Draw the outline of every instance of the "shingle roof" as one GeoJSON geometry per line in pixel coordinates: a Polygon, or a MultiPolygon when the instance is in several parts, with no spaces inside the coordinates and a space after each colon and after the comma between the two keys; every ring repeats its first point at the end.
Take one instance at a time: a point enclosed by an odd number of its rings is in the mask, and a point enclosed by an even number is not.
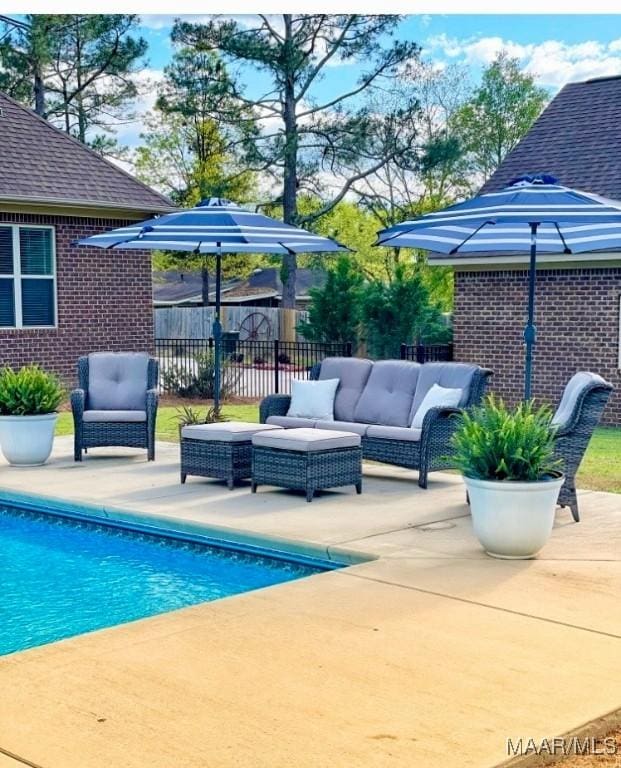
{"type": "Polygon", "coordinates": [[[146,212],[170,210],[174,207],[170,200],[151,189],[79,142],[51,125],[34,113],[0,91],[0,199],[21,201],[67,203],[116,208],[146,212]]]}
{"type": "MultiPolygon", "coordinates": [[[[156,304],[170,304],[200,301],[202,284],[200,273],[196,271],[181,272],[174,270],[153,272],[153,299],[156,304]]],[[[223,281],[222,292],[222,302],[238,301],[255,297],[268,298],[279,298],[283,292],[278,268],[266,268],[257,270],[244,281],[236,278],[223,281]]],[[[298,299],[308,297],[310,288],[323,286],[326,276],[324,272],[299,267],[296,272],[296,295],[298,299]]],[[[215,298],[215,277],[210,273],[210,300],[215,298]]]]}
{"type": "MultiPolygon", "coordinates": [[[[202,298],[202,279],[199,271],[189,271],[183,272],[175,270],[167,271],[154,271],[152,275],[153,299],[155,304],[172,305],[187,302],[200,302],[202,298]]],[[[215,281],[214,274],[209,274],[209,292],[210,300],[215,300],[215,281]]],[[[229,291],[232,287],[241,281],[237,279],[223,281],[222,289],[223,293],[229,291]]]]}
{"type": "Polygon", "coordinates": [[[566,85],[551,102],[534,124],[529,132],[503,161],[498,169],[482,188],[482,192],[494,191],[504,187],[515,177],[523,173],[546,172],[556,177],[561,184],[616,199],[621,199],[621,76],[590,80],[566,85]]]}
{"type": "MultiPolygon", "coordinates": [[[[280,269],[273,267],[256,270],[249,278],[234,288],[227,294],[227,298],[263,295],[278,297],[282,295],[282,282],[280,278],[280,269]]],[[[324,286],[326,273],[317,269],[299,268],[296,271],[296,298],[302,298],[307,297],[311,288],[324,286]]]]}

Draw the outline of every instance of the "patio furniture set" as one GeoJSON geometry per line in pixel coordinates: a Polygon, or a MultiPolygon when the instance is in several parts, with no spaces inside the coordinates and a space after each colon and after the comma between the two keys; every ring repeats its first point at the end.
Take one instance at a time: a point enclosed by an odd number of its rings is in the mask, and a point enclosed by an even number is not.
{"type": "MultiPolygon", "coordinates": [[[[449,441],[457,425],[456,415],[482,401],[491,372],[478,366],[462,363],[419,363],[397,360],[376,361],[338,357],[325,359],[310,370],[310,382],[294,382],[293,394],[268,396],[260,403],[260,423],[226,422],[182,427],[181,436],[181,483],[190,475],[224,479],[231,490],[239,480],[250,479],[252,493],[261,484],[304,491],[309,502],[318,490],[353,485],[359,494],[362,489],[362,459],[418,470],[420,488],[427,488],[429,472],[453,468],[449,441]],[[329,403],[312,401],[316,394],[331,392],[329,403]]],[[[157,404],[158,361],[143,353],[95,353],[78,360],[79,387],[70,395],[74,420],[74,459],[81,462],[83,452],[98,446],[146,447],[149,461],[154,459],[157,404]]],[[[574,476],[613,387],[595,373],[579,372],[568,382],[555,415],[557,456],[562,459],[565,477],[558,504],[569,507],[576,522],[579,518],[574,476]]]]}

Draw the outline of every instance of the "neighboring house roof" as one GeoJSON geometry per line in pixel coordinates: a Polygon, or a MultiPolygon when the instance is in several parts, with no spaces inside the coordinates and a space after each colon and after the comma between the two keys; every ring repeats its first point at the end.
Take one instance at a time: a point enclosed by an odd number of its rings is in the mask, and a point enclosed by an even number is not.
{"type": "Polygon", "coordinates": [[[55,127],[0,91],[0,201],[39,203],[70,206],[111,208],[141,212],[154,212],[169,211],[175,207],[170,200],[142,183],[83,144],[55,127]]]}
{"type": "Polygon", "coordinates": [[[590,79],[589,81],[567,84],[549,104],[527,134],[507,156],[497,170],[481,189],[482,193],[502,189],[517,175],[533,172],[544,172],[555,176],[561,184],[615,199],[621,199],[621,76],[590,79]]]}
{"type": "MultiPolygon", "coordinates": [[[[505,187],[516,177],[528,173],[544,172],[553,176],[563,185],[615,199],[621,200],[621,75],[567,84],[553,99],[535,122],[528,133],[506,157],[480,191],[484,193],[496,191],[505,187]]],[[[520,263],[527,261],[528,254],[459,254],[452,255],[430,254],[429,261],[436,264],[473,264],[486,265],[520,263]]],[[[619,260],[619,253],[610,250],[596,254],[577,254],[565,256],[542,254],[538,257],[539,262],[572,263],[619,260]]]]}
{"type": "MultiPolygon", "coordinates": [[[[223,300],[224,302],[241,301],[245,299],[272,298],[282,298],[282,285],[279,268],[274,268],[257,269],[250,277],[231,289],[223,300]]],[[[311,288],[324,286],[326,273],[316,269],[298,268],[296,272],[296,299],[301,300],[310,298],[309,292],[311,288]]]]}
{"type": "MultiPolygon", "coordinates": [[[[193,303],[200,304],[202,300],[202,280],[200,272],[194,271],[183,272],[174,270],[153,272],[153,301],[156,306],[172,306],[185,303],[193,303]]],[[[209,293],[210,301],[215,301],[215,281],[214,276],[210,274],[209,287],[209,293]]],[[[240,281],[233,280],[224,282],[222,288],[224,294],[240,281]]]]}
{"type": "MultiPolygon", "coordinates": [[[[153,299],[156,306],[171,306],[184,303],[202,303],[202,282],[200,272],[196,271],[183,272],[171,270],[153,273],[153,299]]],[[[282,298],[282,286],[278,268],[257,269],[249,278],[244,280],[234,279],[223,281],[222,292],[222,303],[252,302],[254,300],[270,298],[282,298]]],[[[309,299],[309,288],[322,286],[325,281],[325,273],[315,270],[298,268],[296,280],[296,298],[300,300],[309,299]]],[[[215,277],[210,275],[209,293],[210,301],[215,301],[215,277]]]]}

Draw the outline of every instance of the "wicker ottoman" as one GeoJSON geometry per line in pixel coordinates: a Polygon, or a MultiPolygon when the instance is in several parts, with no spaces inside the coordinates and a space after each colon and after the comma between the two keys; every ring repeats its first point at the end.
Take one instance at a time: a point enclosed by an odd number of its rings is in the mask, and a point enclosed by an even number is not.
{"type": "Polygon", "coordinates": [[[360,435],[348,432],[302,428],[271,432],[259,432],[252,436],[252,493],[256,492],[258,485],[263,484],[306,491],[306,501],[311,502],[315,491],[341,486],[354,485],[358,494],[362,491],[362,452],[360,435]]]}
{"type": "Polygon", "coordinates": [[[216,478],[226,480],[229,489],[233,489],[235,481],[251,477],[251,439],[254,434],[261,431],[281,431],[282,427],[272,425],[241,422],[223,422],[211,424],[191,425],[182,428],[180,444],[181,464],[181,483],[185,483],[187,475],[193,475],[216,478]]]}

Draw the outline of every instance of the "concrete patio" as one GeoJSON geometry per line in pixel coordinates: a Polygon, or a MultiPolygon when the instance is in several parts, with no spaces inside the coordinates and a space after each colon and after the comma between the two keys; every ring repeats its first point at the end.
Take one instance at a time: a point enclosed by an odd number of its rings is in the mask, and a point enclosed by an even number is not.
{"type": "Polygon", "coordinates": [[[170,526],[209,526],[216,535],[240,541],[257,541],[359,562],[347,568],[100,631],[1,658],[0,765],[51,768],[215,768],[241,765],[250,768],[349,768],[353,766],[492,767],[508,759],[507,739],[539,739],[569,733],[621,706],[621,496],[597,492],[581,493],[582,523],[573,524],[569,510],[559,510],[552,538],[538,560],[509,562],[488,559],[474,539],[461,481],[455,474],[433,474],[427,492],[417,488],[414,472],[367,463],[362,497],[348,489],[322,494],[308,505],[302,495],[262,488],[253,497],[247,486],[228,492],[223,484],[196,478],[178,484],[178,445],[159,444],[156,463],[147,464],[143,451],[95,449],[81,465],[73,463],[70,438],[60,438],[47,467],[19,470],[0,462],[0,500],[23,493],[91,504],[108,514],[147,514],[170,526]]]}

